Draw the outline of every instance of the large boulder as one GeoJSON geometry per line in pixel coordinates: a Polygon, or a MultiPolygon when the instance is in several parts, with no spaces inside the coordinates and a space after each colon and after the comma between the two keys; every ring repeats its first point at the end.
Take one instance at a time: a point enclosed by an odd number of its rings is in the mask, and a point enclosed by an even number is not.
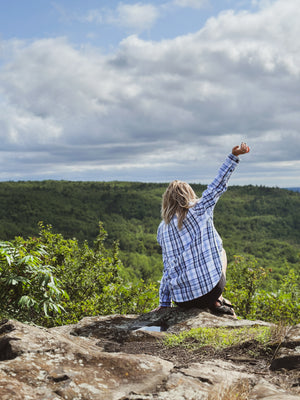
{"type": "Polygon", "coordinates": [[[153,391],[166,379],[173,366],[170,362],[148,355],[131,355],[123,353],[105,353],[91,341],[86,339],[62,334],[58,332],[26,325],[13,321],[9,321],[1,326],[0,345],[1,360],[0,367],[0,400],[25,399],[53,400],[70,399],[118,399],[133,391],[142,392],[153,391]]]}
{"type": "Polygon", "coordinates": [[[250,400],[295,400],[300,398],[299,351],[300,325],[289,329],[272,348],[272,355],[256,358],[250,342],[245,346],[218,353],[208,349],[194,351],[181,348],[172,350],[164,345],[163,340],[168,333],[177,333],[191,328],[206,326],[210,327],[221,326],[235,328],[270,324],[260,321],[237,320],[230,316],[216,316],[206,311],[196,309],[185,312],[176,308],[140,315],[116,315],[83,318],[78,324],[48,329],[33,326],[10,320],[0,322],[0,400],[63,400],[141,400],[145,399],[166,400],[208,400],[221,399],[225,392],[230,399],[230,393],[245,392],[250,400]]]}

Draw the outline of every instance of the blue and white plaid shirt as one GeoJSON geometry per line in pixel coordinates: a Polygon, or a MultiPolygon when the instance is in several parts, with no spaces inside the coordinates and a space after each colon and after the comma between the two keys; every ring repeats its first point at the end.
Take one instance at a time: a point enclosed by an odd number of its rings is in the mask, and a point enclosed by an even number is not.
{"type": "Polygon", "coordinates": [[[222,241],[213,224],[213,212],[215,205],[222,193],[226,191],[229,178],[239,162],[239,158],[230,154],[220,168],[216,177],[203,193],[201,197],[192,208],[190,208],[185,219],[181,230],[178,229],[178,223],[176,214],[168,225],[163,220],[158,227],[157,239],[162,249],[164,269],[163,276],[160,285],[160,306],[170,306],[172,300],[176,302],[185,302],[202,296],[208,293],[216,286],[220,279],[222,270],[221,254],[222,250],[222,241]]]}

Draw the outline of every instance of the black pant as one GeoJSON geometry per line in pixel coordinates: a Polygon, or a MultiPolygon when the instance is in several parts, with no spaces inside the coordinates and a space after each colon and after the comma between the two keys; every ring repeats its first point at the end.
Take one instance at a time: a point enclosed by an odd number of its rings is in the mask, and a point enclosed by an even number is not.
{"type": "Polygon", "coordinates": [[[183,302],[175,302],[176,305],[187,309],[194,308],[203,308],[212,307],[221,295],[224,289],[226,283],[226,279],[224,273],[222,272],[220,280],[216,286],[208,293],[198,298],[189,301],[183,302]]]}

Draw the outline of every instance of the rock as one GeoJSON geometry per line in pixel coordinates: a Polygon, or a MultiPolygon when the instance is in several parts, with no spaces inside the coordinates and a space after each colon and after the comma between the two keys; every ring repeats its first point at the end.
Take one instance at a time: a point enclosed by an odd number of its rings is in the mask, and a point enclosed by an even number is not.
{"type": "Polygon", "coordinates": [[[216,353],[210,349],[193,352],[182,349],[176,350],[168,349],[162,344],[162,340],[169,332],[180,332],[191,328],[207,326],[221,326],[234,328],[257,325],[271,325],[261,321],[236,320],[230,316],[214,316],[205,310],[194,309],[187,312],[174,308],[138,316],[134,315],[121,315],[88,317],[73,325],[47,329],[6,320],[0,323],[0,400],[7,400],[145,400],[149,399],[162,400],[221,400],[224,393],[235,393],[243,389],[250,400],[295,400],[300,398],[300,386],[299,365],[297,361],[288,369],[285,365],[293,358],[298,361],[298,354],[300,335],[300,326],[294,327],[287,332],[281,346],[277,348],[270,367],[270,362],[261,358],[257,360],[249,354],[235,354],[230,358],[226,352],[216,353]],[[276,370],[285,364],[284,370],[276,370]]]}
{"type": "Polygon", "coordinates": [[[251,393],[252,398],[253,400],[260,399],[268,398],[277,395],[275,396],[285,395],[285,391],[266,381],[262,379],[262,380],[257,383],[253,389],[251,393]]]}
{"type": "Polygon", "coordinates": [[[300,370],[300,324],[288,329],[282,342],[275,355],[274,359],[272,360],[271,367],[272,370],[284,369],[291,370],[296,370],[294,369],[300,370]]]}
{"type": "MultiPolygon", "coordinates": [[[[224,317],[216,316],[208,312],[197,309],[192,309],[187,311],[183,311],[176,307],[168,309],[163,309],[158,312],[144,314],[140,316],[115,316],[93,317],[88,317],[83,319],[75,326],[70,326],[67,330],[71,335],[98,338],[102,338],[118,340],[118,342],[123,342],[128,340],[138,330],[149,327],[156,328],[161,328],[161,332],[176,333],[193,328],[202,327],[220,327],[237,328],[251,326],[271,326],[272,324],[266,322],[260,321],[238,320],[229,315],[224,317]]],[[[64,329],[66,333],[66,328],[62,328],[64,329]]]]}
{"type": "Polygon", "coordinates": [[[152,391],[167,377],[173,365],[167,361],[147,355],[133,355],[117,353],[106,353],[102,351],[95,344],[84,338],[67,337],[48,330],[22,324],[15,321],[8,321],[4,332],[0,337],[1,358],[0,369],[0,400],[7,399],[69,399],[118,399],[132,391],[152,391]]]}
{"type": "Polygon", "coordinates": [[[298,395],[294,395],[284,394],[277,393],[277,394],[271,396],[260,398],[262,400],[299,400],[300,397],[298,395]]]}

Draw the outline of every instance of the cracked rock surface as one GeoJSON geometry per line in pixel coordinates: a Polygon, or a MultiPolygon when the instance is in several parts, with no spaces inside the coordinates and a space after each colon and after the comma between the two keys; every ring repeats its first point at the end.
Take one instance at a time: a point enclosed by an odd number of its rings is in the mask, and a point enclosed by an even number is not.
{"type": "Polygon", "coordinates": [[[223,326],[233,328],[271,324],[260,321],[236,320],[229,316],[219,317],[202,310],[194,309],[185,313],[175,308],[141,315],[115,315],[84,318],[78,324],[48,329],[23,324],[17,321],[5,320],[0,323],[0,400],[63,400],[141,400],[145,399],[166,400],[219,400],[227,390],[245,390],[249,400],[300,400],[300,325],[290,328],[281,342],[271,353],[252,351],[257,344],[251,342],[220,351],[216,351],[210,348],[191,350],[180,348],[167,348],[162,341],[165,335],[197,327],[223,326]]]}

